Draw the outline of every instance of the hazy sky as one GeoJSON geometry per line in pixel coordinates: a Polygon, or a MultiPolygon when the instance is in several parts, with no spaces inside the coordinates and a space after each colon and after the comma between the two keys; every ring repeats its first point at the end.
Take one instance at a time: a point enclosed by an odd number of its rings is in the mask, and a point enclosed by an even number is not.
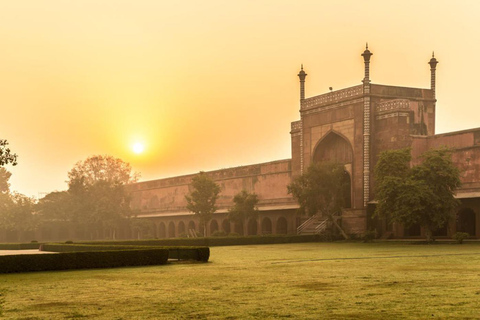
{"type": "Polygon", "coordinates": [[[299,119],[299,88],[297,74],[302,62],[307,73],[306,97],[325,93],[331,85],[334,90],[360,84],[363,77],[363,61],[360,55],[367,41],[372,52],[371,75],[372,83],[430,88],[429,60],[433,50],[440,63],[437,68],[437,133],[480,127],[480,104],[477,98],[480,70],[480,1],[403,0],[351,1],[214,0],[190,1],[135,0],[0,0],[0,138],[9,140],[11,149],[19,155],[19,166],[6,168],[12,172],[12,189],[31,196],[66,188],[67,172],[79,161],[96,154],[108,154],[128,161],[144,180],[290,158],[290,122],[299,119]],[[138,156],[131,151],[134,142],[144,142],[146,151],[138,156]]]}

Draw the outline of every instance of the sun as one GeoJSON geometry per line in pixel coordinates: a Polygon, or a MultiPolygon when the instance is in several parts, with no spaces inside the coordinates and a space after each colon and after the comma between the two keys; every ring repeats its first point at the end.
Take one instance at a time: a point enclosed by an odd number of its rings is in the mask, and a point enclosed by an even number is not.
{"type": "Polygon", "coordinates": [[[140,154],[144,152],[145,148],[143,143],[137,142],[133,145],[132,149],[135,154],[140,154]]]}

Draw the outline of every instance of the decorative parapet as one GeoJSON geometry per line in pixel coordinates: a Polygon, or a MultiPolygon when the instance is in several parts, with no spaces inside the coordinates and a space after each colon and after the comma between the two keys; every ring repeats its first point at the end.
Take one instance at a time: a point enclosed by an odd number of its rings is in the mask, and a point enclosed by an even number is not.
{"type": "Polygon", "coordinates": [[[384,102],[379,103],[376,108],[376,112],[379,113],[389,112],[391,111],[410,110],[410,101],[405,99],[397,99],[393,100],[389,100],[384,102]]]}
{"type": "Polygon", "coordinates": [[[407,112],[392,112],[394,113],[389,113],[381,115],[378,115],[374,118],[377,120],[385,119],[389,118],[398,117],[409,117],[409,113],[407,112]]]}
{"type": "Polygon", "coordinates": [[[339,101],[348,100],[354,97],[357,97],[363,95],[363,85],[352,87],[345,89],[332,92],[313,97],[305,99],[301,101],[301,109],[305,109],[327,105],[339,102],[339,101]]]}
{"type": "Polygon", "coordinates": [[[302,127],[302,123],[300,119],[299,121],[292,122],[291,125],[291,130],[292,134],[294,132],[300,131],[302,127]]]}

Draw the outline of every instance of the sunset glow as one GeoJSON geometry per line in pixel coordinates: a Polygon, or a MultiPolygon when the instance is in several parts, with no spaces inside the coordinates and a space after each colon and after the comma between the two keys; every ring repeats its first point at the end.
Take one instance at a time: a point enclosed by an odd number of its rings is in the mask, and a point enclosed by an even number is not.
{"type": "Polygon", "coordinates": [[[145,149],[144,144],[143,144],[139,142],[138,142],[136,143],[132,146],[132,148],[133,152],[137,154],[139,154],[143,153],[145,149]]]}
{"type": "Polygon", "coordinates": [[[480,51],[480,41],[474,35],[479,31],[480,1],[461,1],[454,3],[434,0],[310,1],[230,1],[217,0],[195,1],[119,0],[51,1],[24,0],[20,1],[2,1],[0,12],[0,105],[2,112],[0,123],[0,138],[9,140],[11,150],[19,155],[17,167],[6,167],[12,174],[11,189],[29,195],[66,189],[67,173],[75,163],[92,155],[107,154],[126,160],[146,180],[290,158],[290,123],[299,119],[299,85],[297,76],[302,62],[307,75],[305,89],[307,97],[361,84],[363,73],[362,53],[367,41],[373,54],[369,71],[372,83],[401,86],[428,88],[430,84],[429,60],[434,50],[439,63],[437,70],[437,133],[455,131],[479,126],[480,110],[476,96],[480,66],[468,58],[480,51]],[[147,148],[132,148],[135,142],[149,141],[147,148]]]}

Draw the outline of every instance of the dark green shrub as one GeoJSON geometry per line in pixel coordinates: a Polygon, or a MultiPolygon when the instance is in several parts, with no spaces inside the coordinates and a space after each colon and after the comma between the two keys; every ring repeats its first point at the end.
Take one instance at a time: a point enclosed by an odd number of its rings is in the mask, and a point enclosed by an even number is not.
{"type": "Polygon", "coordinates": [[[228,235],[223,231],[216,231],[212,233],[211,236],[214,237],[224,237],[228,235]]]}
{"type": "Polygon", "coordinates": [[[24,272],[35,271],[62,270],[75,269],[104,268],[122,267],[129,266],[158,265],[166,264],[168,257],[168,249],[149,248],[151,249],[104,251],[78,252],[69,252],[54,254],[12,255],[8,256],[0,256],[0,273],[24,272]]]}
{"type": "Polygon", "coordinates": [[[363,234],[362,238],[364,243],[372,242],[376,237],[376,231],[374,230],[368,230],[363,234]]]}
{"type": "MultiPolygon", "coordinates": [[[[43,245],[43,251],[56,252],[81,252],[104,251],[118,251],[122,250],[149,249],[156,246],[118,245],[96,245],[76,244],[72,245],[51,243],[43,245]]],[[[169,253],[168,259],[187,260],[208,261],[209,253],[209,247],[188,247],[184,246],[168,247],[155,247],[159,249],[167,249],[169,253]]]]}
{"type": "Polygon", "coordinates": [[[68,244],[73,244],[73,241],[69,240],[64,243],[68,244]]]}
{"type": "Polygon", "coordinates": [[[148,246],[218,246],[240,245],[261,244],[293,243],[314,242],[325,241],[321,235],[268,235],[266,236],[239,236],[235,237],[231,236],[224,237],[194,238],[179,238],[144,240],[109,241],[98,241],[76,242],[76,245],[82,244],[93,245],[125,245],[148,246]]]}
{"type": "Polygon", "coordinates": [[[462,244],[464,240],[464,239],[468,239],[470,235],[468,234],[470,233],[462,232],[457,232],[454,234],[454,238],[458,244],[462,244]]]}
{"type": "Polygon", "coordinates": [[[0,244],[0,250],[23,250],[34,249],[38,249],[40,245],[40,243],[36,242],[32,242],[28,243],[10,243],[0,244]]]}
{"type": "Polygon", "coordinates": [[[240,234],[235,232],[231,232],[227,235],[230,237],[239,237],[240,235],[240,234]]]}
{"type": "Polygon", "coordinates": [[[359,240],[361,237],[360,238],[359,234],[355,233],[351,233],[353,234],[348,234],[349,240],[359,240]]]}
{"type": "Polygon", "coordinates": [[[172,248],[168,248],[169,252],[169,259],[186,260],[194,260],[204,262],[208,262],[210,251],[208,247],[179,247],[175,248],[171,247],[172,248]]]}

